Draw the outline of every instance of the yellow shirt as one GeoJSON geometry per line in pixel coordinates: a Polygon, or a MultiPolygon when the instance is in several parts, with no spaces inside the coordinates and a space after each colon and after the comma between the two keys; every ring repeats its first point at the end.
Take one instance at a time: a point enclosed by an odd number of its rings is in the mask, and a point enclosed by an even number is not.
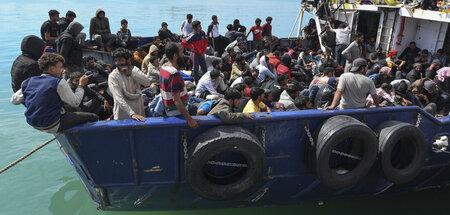
{"type": "Polygon", "coordinates": [[[266,107],[266,105],[262,102],[260,102],[258,106],[255,106],[254,101],[250,99],[247,103],[244,109],[243,108],[243,113],[252,113],[259,112],[262,110],[260,109],[265,109],[266,107]]]}

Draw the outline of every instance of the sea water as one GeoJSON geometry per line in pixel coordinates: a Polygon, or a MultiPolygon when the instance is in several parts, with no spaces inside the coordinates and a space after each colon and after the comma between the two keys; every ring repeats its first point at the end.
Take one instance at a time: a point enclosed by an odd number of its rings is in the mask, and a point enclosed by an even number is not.
{"type": "MultiPolygon", "coordinates": [[[[255,18],[259,17],[264,21],[267,16],[273,16],[273,34],[279,37],[288,37],[300,9],[300,1],[294,0],[225,0],[221,1],[215,0],[202,1],[198,0],[125,1],[107,0],[51,1],[28,0],[0,0],[0,11],[0,168],[15,160],[30,150],[51,138],[52,136],[35,130],[26,123],[23,106],[14,106],[9,101],[12,91],[10,81],[10,69],[14,60],[20,53],[20,44],[23,37],[30,34],[39,35],[40,26],[48,17],[48,10],[53,9],[58,10],[62,18],[68,9],[77,13],[76,21],[85,26],[84,32],[89,32],[89,21],[99,7],[103,9],[109,19],[112,33],[116,32],[120,27],[120,20],[126,18],[133,35],[148,36],[156,35],[161,23],[165,21],[172,32],[179,33],[180,25],[187,13],[192,13],[195,20],[200,20],[204,29],[209,25],[212,14],[218,15],[220,34],[225,35],[226,25],[232,23],[235,18],[240,19],[240,23],[249,29],[254,23],[255,18]]],[[[98,211],[77,177],[74,170],[65,159],[54,141],[14,167],[0,175],[0,214],[16,215],[45,214],[69,215],[74,214],[86,215],[97,214],[247,214],[418,214],[450,214],[450,207],[447,200],[450,195],[450,189],[431,190],[391,197],[375,198],[364,198],[328,201],[322,204],[317,202],[298,205],[235,209],[188,211],[143,212],[112,212],[98,211]]],[[[312,18],[312,14],[306,14],[303,23],[312,18]]],[[[296,36],[296,28],[292,35],[296,36]]]]}

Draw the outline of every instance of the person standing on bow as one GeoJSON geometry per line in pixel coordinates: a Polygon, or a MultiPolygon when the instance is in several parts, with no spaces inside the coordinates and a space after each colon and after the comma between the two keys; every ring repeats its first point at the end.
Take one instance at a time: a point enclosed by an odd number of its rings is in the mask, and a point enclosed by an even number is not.
{"type": "Polygon", "coordinates": [[[207,40],[206,35],[204,31],[202,31],[202,27],[200,21],[196,20],[192,22],[192,26],[194,30],[194,33],[189,35],[187,38],[182,41],[182,45],[187,48],[189,49],[193,49],[192,57],[193,67],[194,79],[196,84],[197,84],[200,78],[199,71],[199,66],[201,67],[202,71],[202,75],[206,73],[207,71],[207,67],[205,57],[204,55],[206,51],[207,45],[207,40]]]}

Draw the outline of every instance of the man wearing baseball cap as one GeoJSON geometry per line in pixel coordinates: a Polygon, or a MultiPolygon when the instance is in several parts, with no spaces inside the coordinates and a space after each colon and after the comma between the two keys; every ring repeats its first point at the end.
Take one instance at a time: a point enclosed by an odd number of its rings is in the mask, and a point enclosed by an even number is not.
{"type": "Polygon", "coordinates": [[[331,105],[325,109],[335,109],[339,102],[339,109],[345,109],[364,108],[365,106],[367,96],[369,93],[372,97],[375,105],[378,107],[379,101],[376,91],[375,85],[372,80],[364,75],[367,70],[367,61],[362,58],[356,58],[353,62],[349,72],[341,75],[339,81],[335,95],[331,105]]]}

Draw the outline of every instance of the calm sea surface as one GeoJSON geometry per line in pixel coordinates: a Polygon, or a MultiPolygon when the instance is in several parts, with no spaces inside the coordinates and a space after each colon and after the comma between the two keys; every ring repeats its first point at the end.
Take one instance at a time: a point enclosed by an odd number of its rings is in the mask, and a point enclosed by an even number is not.
{"type": "MultiPolygon", "coordinates": [[[[129,27],[133,35],[151,36],[156,34],[162,21],[166,21],[172,31],[178,33],[180,24],[188,13],[192,13],[195,19],[201,20],[204,29],[209,24],[211,15],[216,14],[219,18],[221,35],[225,33],[226,24],[232,23],[233,19],[239,18],[242,24],[250,28],[253,24],[256,17],[263,19],[267,16],[273,16],[273,33],[281,37],[288,37],[300,7],[299,1],[289,0],[276,1],[254,0],[241,1],[237,0],[215,0],[203,1],[199,0],[175,1],[164,0],[160,1],[127,1],[95,0],[63,1],[0,0],[0,169],[53,136],[36,131],[28,126],[23,115],[24,107],[11,105],[9,101],[12,92],[10,82],[10,69],[13,61],[20,53],[20,44],[23,37],[30,34],[39,35],[40,26],[48,17],[47,13],[49,9],[57,9],[63,17],[68,9],[73,10],[79,16],[75,19],[86,27],[84,32],[88,32],[90,18],[94,15],[97,8],[102,8],[109,18],[112,32],[116,32],[120,25],[120,20],[124,18],[129,21],[129,27]]],[[[72,168],[57,147],[56,143],[52,143],[11,169],[0,175],[0,214],[17,215],[28,214],[62,214],[66,215],[77,214],[232,214],[398,214],[450,214],[450,205],[448,201],[450,194],[450,189],[431,190],[384,198],[365,198],[329,201],[321,205],[310,203],[299,205],[236,209],[165,212],[105,212],[96,210],[96,206],[87,194],[72,168]]],[[[312,15],[305,15],[305,20],[309,19],[312,15]]]]}

